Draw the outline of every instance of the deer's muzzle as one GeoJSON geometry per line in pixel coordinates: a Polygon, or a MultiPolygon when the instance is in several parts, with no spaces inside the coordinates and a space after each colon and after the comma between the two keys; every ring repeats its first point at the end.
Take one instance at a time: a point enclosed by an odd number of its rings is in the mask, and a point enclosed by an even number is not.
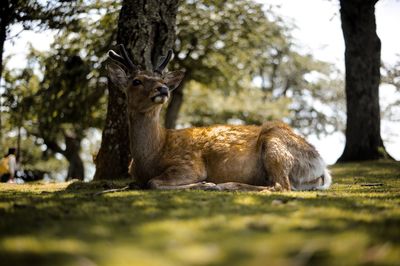
{"type": "Polygon", "coordinates": [[[164,103],[168,100],[169,96],[169,88],[166,86],[161,86],[157,88],[158,94],[157,94],[151,98],[153,102],[158,103],[164,103]]]}

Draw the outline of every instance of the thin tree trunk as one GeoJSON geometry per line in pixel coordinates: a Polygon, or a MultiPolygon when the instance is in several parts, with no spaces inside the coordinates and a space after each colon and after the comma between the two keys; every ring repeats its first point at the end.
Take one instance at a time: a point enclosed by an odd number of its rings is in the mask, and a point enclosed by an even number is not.
{"type": "Polygon", "coordinates": [[[174,129],[176,126],[176,124],[178,117],[179,112],[181,107],[183,103],[184,92],[185,80],[178,86],[178,88],[174,90],[172,94],[172,98],[169,104],[168,105],[165,115],[165,127],[169,129],[174,129]]]}
{"type": "Polygon", "coordinates": [[[6,39],[8,22],[8,16],[7,12],[9,12],[8,9],[8,1],[6,1],[0,8],[0,78],[2,77],[3,63],[3,56],[4,44],[6,39]]]}
{"type": "MultiPolygon", "coordinates": [[[[138,65],[147,70],[152,70],[160,55],[166,54],[167,50],[172,48],[175,40],[175,22],[178,5],[179,0],[168,0],[164,1],[148,0],[124,0],[121,8],[118,25],[117,42],[125,45],[127,49],[133,56],[133,62],[138,65]]],[[[100,149],[95,161],[96,165],[96,172],[93,180],[123,178],[128,177],[128,166],[130,158],[127,118],[125,96],[119,90],[111,85],[109,85],[109,97],[108,108],[105,126],[102,136],[102,141],[100,149]]]]}
{"type": "Polygon", "coordinates": [[[76,137],[72,135],[65,135],[65,142],[66,148],[63,154],[68,161],[69,165],[68,167],[68,171],[66,180],[67,180],[75,179],[84,180],[84,165],[79,153],[80,153],[80,149],[81,145],[80,146],[81,139],[76,137]]]}
{"type": "Polygon", "coordinates": [[[17,150],[16,161],[19,162],[20,162],[21,158],[21,129],[22,127],[19,123],[17,133],[17,150]]]}
{"type": "Polygon", "coordinates": [[[3,55],[4,45],[6,38],[6,30],[5,25],[0,25],[0,78],[2,77],[3,65],[3,55]]]}
{"type": "Polygon", "coordinates": [[[343,34],[346,48],[345,53],[346,81],[347,117],[346,140],[345,150],[339,160],[340,162],[364,160],[371,160],[384,157],[386,153],[380,135],[380,118],[379,95],[380,73],[380,61],[381,43],[379,38],[376,33],[375,12],[375,5],[378,0],[340,0],[341,10],[340,8],[343,34]]]}
{"type": "Polygon", "coordinates": [[[64,138],[65,144],[65,149],[62,149],[55,139],[50,138],[46,138],[43,134],[39,134],[39,136],[42,136],[45,144],[49,150],[50,150],[54,153],[58,153],[64,156],[68,163],[68,170],[66,180],[76,179],[83,180],[84,178],[84,165],[82,160],[80,156],[81,144],[82,136],[81,134],[77,134],[75,130],[69,130],[67,131],[63,131],[64,138]]]}
{"type": "MultiPolygon", "coordinates": [[[[2,85],[1,82],[3,67],[3,60],[4,44],[6,39],[7,33],[7,28],[8,22],[6,19],[6,14],[8,6],[8,2],[7,2],[1,7],[0,8],[0,89],[2,85]]],[[[2,130],[3,132],[2,115],[2,95],[0,92],[0,146],[2,143],[3,139],[3,135],[2,130]]]]}

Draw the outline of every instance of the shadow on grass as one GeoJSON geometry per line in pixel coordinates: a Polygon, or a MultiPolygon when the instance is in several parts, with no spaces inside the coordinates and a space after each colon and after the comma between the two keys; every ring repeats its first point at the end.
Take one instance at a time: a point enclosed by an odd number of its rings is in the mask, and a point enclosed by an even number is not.
{"type": "Polygon", "coordinates": [[[103,257],[111,250],[117,254],[117,250],[126,250],[123,256],[136,255],[150,251],[173,265],[189,265],[191,261],[181,255],[177,250],[209,265],[239,265],[255,257],[263,258],[280,257],[286,265],[303,261],[310,265],[324,264],[336,256],[330,242],[342,244],[342,234],[350,242],[361,235],[366,239],[355,249],[388,243],[396,247],[400,238],[400,216],[397,210],[400,205],[400,195],[397,176],[398,164],[378,162],[360,169],[353,169],[354,165],[339,165],[334,171],[338,183],[331,190],[323,192],[299,192],[268,194],[191,191],[164,191],[136,190],[93,196],[96,191],[123,187],[128,183],[123,181],[113,182],[73,183],[63,190],[55,192],[6,191],[1,193],[0,204],[0,236],[2,240],[0,248],[0,259],[5,258],[13,265],[24,265],[29,260],[45,266],[51,260],[56,265],[69,265],[81,260],[101,262],[103,257]],[[362,187],[353,180],[351,184],[343,182],[346,173],[360,172],[367,183],[373,181],[381,174],[384,185],[380,187],[362,187]],[[306,244],[315,242],[311,247],[306,244]]]}
{"type": "MultiPolygon", "coordinates": [[[[0,232],[1,236],[24,234],[35,232],[42,234],[53,234],[59,236],[75,235],[90,240],[98,239],[99,235],[90,230],[90,226],[101,224],[113,229],[111,235],[125,237],[130,230],[123,230],[124,227],[140,227],[142,223],[161,221],[170,219],[177,220],[205,219],[217,216],[236,217],[269,214],[274,214],[275,216],[288,217],[295,212],[311,209],[335,209],[339,215],[333,220],[329,217],[312,217],[319,220],[320,226],[312,228],[319,231],[324,230],[328,233],[345,229],[342,227],[338,228],[334,223],[342,219],[350,228],[357,227],[366,229],[400,225],[399,217],[386,218],[378,221],[362,222],[353,217],[347,218],[341,218],[346,212],[373,214],[379,215],[380,212],[384,212],[388,208],[371,203],[360,203],[362,198],[354,197],[340,197],[339,195],[331,196],[327,193],[320,197],[301,197],[301,192],[288,195],[282,194],[272,194],[264,195],[252,193],[240,193],[189,191],[172,192],[168,191],[131,191],[120,193],[93,196],[93,191],[85,189],[85,193],[65,190],[40,197],[33,197],[27,193],[23,193],[17,197],[11,195],[2,199],[13,203],[12,208],[7,211],[1,209],[2,218],[1,225],[14,224],[19,225],[0,232]],[[246,203],[246,199],[251,199],[251,203],[246,203]],[[274,205],[274,201],[278,201],[278,205],[274,205]],[[245,198],[243,204],[241,198],[245,198]]],[[[382,197],[381,200],[399,199],[399,195],[382,197]]],[[[400,235],[386,236],[392,240],[400,235]]],[[[307,217],[307,213],[303,212],[302,216],[307,217]]]]}
{"type": "Polygon", "coordinates": [[[52,266],[56,265],[60,266],[75,265],[86,265],[88,266],[96,264],[93,261],[83,255],[66,253],[67,252],[48,252],[44,253],[36,252],[5,252],[0,249],[0,261],[5,262],[9,265],[31,265],[52,266]]]}
{"type": "Polygon", "coordinates": [[[354,176],[365,177],[371,178],[376,177],[384,178],[386,174],[390,174],[397,173],[397,178],[400,178],[400,162],[384,160],[378,161],[367,161],[363,162],[341,163],[334,165],[335,173],[335,178],[354,178],[354,176]]]}

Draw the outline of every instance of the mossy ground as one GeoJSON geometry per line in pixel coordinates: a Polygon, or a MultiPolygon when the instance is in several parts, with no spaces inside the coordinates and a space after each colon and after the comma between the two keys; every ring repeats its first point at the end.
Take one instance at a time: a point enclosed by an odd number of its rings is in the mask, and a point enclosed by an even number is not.
{"type": "Polygon", "coordinates": [[[246,265],[350,265],[359,264],[400,265],[400,162],[381,161],[338,165],[332,168],[335,183],[330,190],[322,192],[298,192],[265,194],[192,191],[127,191],[94,196],[94,192],[104,189],[109,183],[81,183],[0,185],[0,265],[246,265]]]}

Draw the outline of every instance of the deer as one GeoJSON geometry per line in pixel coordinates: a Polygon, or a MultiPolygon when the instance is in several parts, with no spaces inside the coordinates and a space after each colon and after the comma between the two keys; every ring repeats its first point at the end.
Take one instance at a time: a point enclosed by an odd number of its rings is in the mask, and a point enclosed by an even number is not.
{"type": "Polygon", "coordinates": [[[186,73],[182,70],[168,72],[164,71],[172,56],[172,50],[168,51],[167,55],[160,58],[159,63],[152,71],[142,70],[134,64],[123,45],[119,45],[120,54],[114,50],[108,51],[109,62],[106,67],[109,79],[126,97],[130,149],[132,160],[129,171],[136,183],[143,188],[165,190],[191,189],[225,191],[260,191],[323,190],[328,189],[333,181],[326,164],[315,148],[301,136],[297,134],[285,123],[278,121],[270,121],[260,125],[218,125],[180,129],[165,129],[160,122],[160,112],[170,98],[172,93],[180,84],[186,73]]]}

